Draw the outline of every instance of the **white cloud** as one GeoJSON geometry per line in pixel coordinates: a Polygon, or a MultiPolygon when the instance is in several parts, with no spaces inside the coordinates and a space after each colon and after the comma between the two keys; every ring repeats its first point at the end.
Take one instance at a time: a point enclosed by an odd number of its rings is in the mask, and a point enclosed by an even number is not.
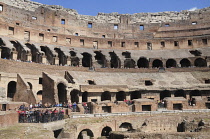
{"type": "Polygon", "coordinates": [[[194,11],[198,9],[197,7],[192,7],[194,8],[189,9],[189,11],[194,11]]]}

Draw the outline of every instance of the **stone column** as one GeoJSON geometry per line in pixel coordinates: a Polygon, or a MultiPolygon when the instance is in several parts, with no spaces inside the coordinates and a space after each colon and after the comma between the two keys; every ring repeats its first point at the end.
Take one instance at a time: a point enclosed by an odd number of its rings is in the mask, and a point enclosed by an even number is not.
{"type": "Polygon", "coordinates": [[[32,61],[32,57],[31,53],[27,53],[29,54],[26,54],[27,60],[28,61],[32,61]]]}
{"type": "Polygon", "coordinates": [[[55,60],[55,65],[59,65],[59,59],[56,55],[55,60]]]}
{"type": "Polygon", "coordinates": [[[126,100],[130,100],[130,92],[125,92],[126,98],[126,100]]]}
{"type": "Polygon", "coordinates": [[[17,60],[17,56],[18,52],[16,51],[12,51],[11,55],[12,53],[12,58],[13,60],[17,60]]]}
{"type": "Polygon", "coordinates": [[[71,66],[71,58],[69,56],[67,59],[67,65],[71,66]]]}
{"type": "Polygon", "coordinates": [[[42,62],[43,64],[47,64],[47,62],[46,55],[42,55],[42,62]]]}
{"type": "Polygon", "coordinates": [[[116,99],[116,92],[110,92],[111,96],[111,102],[114,102],[116,99]]]}

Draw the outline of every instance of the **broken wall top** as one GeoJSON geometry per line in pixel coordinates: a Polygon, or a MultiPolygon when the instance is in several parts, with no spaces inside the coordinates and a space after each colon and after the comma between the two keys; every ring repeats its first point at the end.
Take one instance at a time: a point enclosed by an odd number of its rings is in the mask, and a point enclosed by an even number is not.
{"type": "Polygon", "coordinates": [[[82,15],[78,14],[77,10],[65,8],[61,6],[57,5],[47,5],[36,2],[35,2],[28,0],[1,0],[1,2],[5,3],[5,4],[20,8],[20,9],[24,9],[28,11],[32,11],[33,12],[40,7],[47,8],[53,10],[65,12],[71,15],[73,15],[77,17],[77,19],[95,22],[98,23],[120,23],[121,18],[126,18],[130,20],[130,23],[154,23],[169,22],[173,22],[177,20],[187,20],[191,19],[191,13],[192,15],[197,14],[202,14],[208,12],[210,12],[210,7],[205,8],[192,11],[185,10],[180,12],[171,12],[173,11],[168,12],[146,13],[137,13],[130,15],[132,14],[118,14],[117,12],[109,13],[98,13],[98,15],[96,16],[82,15]]]}

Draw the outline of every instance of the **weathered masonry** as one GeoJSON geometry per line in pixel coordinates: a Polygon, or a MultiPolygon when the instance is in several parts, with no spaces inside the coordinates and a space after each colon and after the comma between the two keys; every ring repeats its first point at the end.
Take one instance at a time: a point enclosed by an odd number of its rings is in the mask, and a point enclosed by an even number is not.
{"type": "MultiPolygon", "coordinates": [[[[41,103],[46,106],[64,103],[77,103],[77,114],[84,114],[84,109],[82,104],[86,103],[90,109],[91,114],[135,113],[149,111],[172,110],[187,110],[210,109],[210,7],[192,11],[170,12],[126,14],[110,13],[100,13],[96,16],[79,15],[74,9],[67,9],[60,6],[45,5],[27,0],[0,0],[0,7],[0,108],[3,110],[13,110],[22,103],[33,104],[41,103]]],[[[106,132],[118,131],[118,127],[127,128],[131,128],[130,122],[126,121],[114,125],[106,126],[100,126],[103,136],[107,136],[106,132]]],[[[79,138],[87,136],[93,137],[93,133],[87,128],[76,131],[75,135],[79,138]]],[[[177,130],[175,125],[178,123],[173,123],[173,131],[177,130]]],[[[64,131],[56,128],[55,133],[64,131]]],[[[152,126],[147,129],[152,132],[152,126]]],[[[113,138],[118,136],[113,133],[113,138]]]]}

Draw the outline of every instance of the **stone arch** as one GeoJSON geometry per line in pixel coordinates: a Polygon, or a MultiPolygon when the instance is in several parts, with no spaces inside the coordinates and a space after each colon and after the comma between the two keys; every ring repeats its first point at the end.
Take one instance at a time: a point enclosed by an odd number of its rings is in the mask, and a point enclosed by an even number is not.
{"type": "Polygon", "coordinates": [[[181,60],[180,63],[181,67],[190,67],[191,66],[191,62],[187,59],[185,58],[181,60]]]}
{"type": "Polygon", "coordinates": [[[32,44],[28,43],[26,43],[26,45],[31,51],[32,57],[32,61],[37,63],[41,63],[42,61],[42,56],[38,49],[32,44]]]}
{"type": "Polygon", "coordinates": [[[107,92],[103,92],[101,96],[101,101],[110,100],[111,102],[111,96],[110,92],[106,91],[107,92]]]}
{"type": "Polygon", "coordinates": [[[60,48],[54,48],[54,49],[58,54],[59,61],[59,65],[66,65],[67,63],[67,57],[64,53],[60,48]]]}
{"type": "Polygon", "coordinates": [[[119,58],[114,51],[113,52],[109,52],[111,58],[110,63],[110,67],[113,68],[120,68],[121,66],[121,62],[119,58]]]}
{"type": "Polygon", "coordinates": [[[178,90],[174,93],[174,97],[182,97],[186,98],[186,92],[185,94],[184,90],[178,90]]]}
{"type": "Polygon", "coordinates": [[[10,41],[16,49],[18,53],[17,55],[17,59],[22,61],[26,61],[27,60],[26,51],[21,44],[17,41],[10,41]]]}
{"type": "Polygon", "coordinates": [[[68,102],[67,99],[67,94],[66,85],[62,83],[58,83],[60,84],[57,84],[58,95],[58,99],[59,103],[67,103],[68,102]]]}
{"type": "Polygon", "coordinates": [[[74,102],[78,103],[79,101],[79,92],[81,91],[77,90],[74,90],[76,89],[72,90],[70,94],[71,98],[71,102],[74,103],[74,102]]]}
{"type": "Polygon", "coordinates": [[[141,57],[138,61],[137,64],[138,68],[149,68],[149,62],[145,57],[141,57]]]}
{"type": "Polygon", "coordinates": [[[155,59],[152,64],[152,67],[155,68],[163,67],[163,62],[161,60],[157,59],[155,59]]]}
{"type": "Polygon", "coordinates": [[[82,61],[82,66],[85,67],[92,67],[92,55],[86,52],[82,53],[83,56],[82,61]]]}
{"type": "Polygon", "coordinates": [[[70,56],[71,62],[71,66],[75,66],[73,67],[79,66],[79,63],[80,59],[76,56],[76,52],[72,51],[70,51],[71,58],[70,56]]]}
{"type": "Polygon", "coordinates": [[[100,51],[96,51],[93,53],[97,54],[95,56],[95,60],[96,60],[98,64],[100,64],[102,68],[105,67],[107,67],[107,61],[105,57],[105,55],[103,55],[100,51]]]}
{"type": "Polygon", "coordinates": [[[37,92],[37,96],[40,101],[42,101],[42,92],[43,94],[42,90],[40,90],[37,92]]]}
{"type": "Polygon", "coordinates": [[[112,131],[111,127],[107,126],[103,128],[101,134],[101,136],[104,136],[109,137],[110,132],[112,131]]]}
{"type": "Polygon", "coordinates": [[[125,92],[121,91],[119,92],[117,92],[116,95],[116,100],[119,101],[124,101],[125,98],[126,100],[126,97],[125,92]]]}
{"type": "Polygon", "coordinates": [[[51,50],[46,46],[40,46],[42,52],[43,51],[45,53],[47,60],[49,64],[54,65],[55,64],[54,57],[54,56],[51,50]]]}
{"type": "Polygon", "coordinates": [[[9,48],[5,47],[1,47],[1,58],[4,58],[8,59],[12,58],[11,55],[11,50],[9,48]]]}
{"type": "Polygon", "coordinates": [[[82,102],[88,102],[88,92],[83,92],[82,97],[82,102]]]}
{"type": "Polygon", "coordinates": [[[177,62],[173,59],[168,59],[166,62],[166,68],[177,67],[177,62]]]}
{"type": "Polygon", "coordinates": [[[133,59],[129,58],[127,58],[124,62],[124,68],[135,68],[135,61],[133,59]]]}
{"type": "Polygon", "coordinates": [[[138,91],[133,91],[135,92],[131,92],[130,97],[131,100],[136,99],[142,98],[141,97],[141,93],[138,91]]]}
{"type": "Polygon", "coordinates": [[[194,66],[197,67],[207,67],[207,63],[205,59],[201,58],[197,58],[194,62],[194,66]]]}
{"type": "Polygon", "coordinates": [[[202,96],[202,95],[201,91],[197,90],[194,90],[190,92],[190,98],[192,98],[194,96],[202,96]]]}
{"type": "Polygon", "coordinates": [[[165,91],[161,91],[160,94],[160,100],[162,100],[166,97],[171,97],[171,92],[168,90],[163,90],[165,91]]]}
{"type": "Polygon", "coordinates": [[[8,84],[7,89],[7,97],[10,98],[14,98],[14,96],[16,92],[16,84],[18,84],[14,81],[10,81],[8,84]]]}
{"type": "Polygon", "coordinates": [[[129,131],[133,130],[132,124],[127,122],[122,123],[119,127],[120,128],[124,131],[129,131]]]}
{"type": "Polygon", "coordinates": [[[85,139],[83,138],[84,136],[87,137],[88,136],[90,138],[94,138],[94,136],[93,132],[89,129],[83,129],[79,134],[77,139],[85,139]]]}

